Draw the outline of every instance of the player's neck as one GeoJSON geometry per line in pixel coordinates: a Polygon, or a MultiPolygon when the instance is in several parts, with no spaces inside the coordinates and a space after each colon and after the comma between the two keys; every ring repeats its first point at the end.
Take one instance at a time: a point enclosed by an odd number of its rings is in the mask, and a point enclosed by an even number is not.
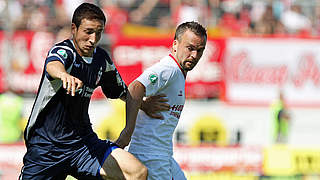
{"type": "Polygon", "coordinates": [[[78,46],[74,38],[72,38],[71,41],[73,45],[73,46],[76,50],[79,55],[82,56],[82,54],[79,47],[78,46]]]}

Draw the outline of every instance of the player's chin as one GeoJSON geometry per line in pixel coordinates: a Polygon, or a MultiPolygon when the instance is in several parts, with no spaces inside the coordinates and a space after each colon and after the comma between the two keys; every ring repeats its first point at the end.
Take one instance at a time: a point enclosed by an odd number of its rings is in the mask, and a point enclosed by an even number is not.
{"type": "Polygon", "coordinates": [[[195,66],[187,66],[183,68],[185,69],[183,70],[187,71],[191,71],[194,67],[195,66]]]}
{"type": "Polygon", "coordinates": [[[88,50],[84,49],[82,52],[83,56],[88,57],[92,56],[93,52],[93,51],[88,50]]]}
{"type": "Polygon", "coordinates": [[[183,69],[187,71],[188,71],[192,70],[195,66],[196,64],[189,62],[187,63],[185,63],[183,69]]]}

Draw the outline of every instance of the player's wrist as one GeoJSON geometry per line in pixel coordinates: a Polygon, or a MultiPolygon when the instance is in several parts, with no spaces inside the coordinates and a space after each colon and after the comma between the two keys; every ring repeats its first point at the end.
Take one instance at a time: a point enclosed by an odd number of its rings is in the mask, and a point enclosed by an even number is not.
{"type": "Polygon", "coordinates": [[[146,97],[143,97],[140,107],[141,110],[144,111],[146,110],[146,106],[145,105],[146,101],[146,97]]]}
{"type": "Polygon", "coordinates": [[[58,79],[62,79],[63,77],[63,75],[64,77],[66,73],[64,72],[59,72],[57,76],[58,79]]]}
{"type": "Polygon", "coordinates": [[[131,137],[132,133],[133,135],[134,127],[130,127],[126,126],[124,129],[124,132],[126,136],[131,137]]]}

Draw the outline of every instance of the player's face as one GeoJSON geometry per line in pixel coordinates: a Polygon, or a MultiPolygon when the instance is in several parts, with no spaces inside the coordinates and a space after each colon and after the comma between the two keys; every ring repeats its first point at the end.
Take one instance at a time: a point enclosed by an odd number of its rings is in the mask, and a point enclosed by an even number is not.
{"type": "Polygon", "coordinates": [[[206,38],[198,36],[196,34],[189,30],[188,30],[181,36],[180,40],[174,40],[173,45],[173,54],[182,67],[186,72],[191,70],[195,67],[202,55],[205,48],[206,42],[206,38]]]}
{"type": "Polygon", "coordinates": [[[76,47],[77,51],[81,56],[85,56],[90,57],[93,55],[94,50],[96,47],[100,39],[104,29],[104,25],[103,21],[98,20],[94,20],[82,19],[80,26],[77,28],[75,24],[72,24],[72,29],[73,41],[76,47]]]}

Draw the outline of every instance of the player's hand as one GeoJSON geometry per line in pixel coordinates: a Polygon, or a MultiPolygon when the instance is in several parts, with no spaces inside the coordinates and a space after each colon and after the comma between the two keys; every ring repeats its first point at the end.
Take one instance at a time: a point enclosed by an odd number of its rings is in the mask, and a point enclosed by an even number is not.
{"type": "Polygon", "coordinates": [[[77,90],[81,88],[82,88],[83,84],[83,82],[77,78],[67,73],[61,73],[60,76],[61,81],[62,79],[63,84],[63,88],[66,89],[68,95],[69,94],[71,93],[72,96],[75,96],[76,89],[77,90]]]}
{"type": "Polygon", "coordinates": [[[134,132],[127,130],[126,128],[124,129],[123,129],[119,137],[115,142],[115,144],[117,144],[120,148],[124,148],[130,143],[132,134],[134,132]]]}
{"type": "Polygon", "coordinates": [[[161,119],[165,118],[158,112],[166,111],[170,110],[170,105],[166,102],[168,102],[167,96],[164,94],[158,94],[160,95],[151,96],[146,98],[142,103],[141,108],[146,114],[152,118],[161,119]]]}

